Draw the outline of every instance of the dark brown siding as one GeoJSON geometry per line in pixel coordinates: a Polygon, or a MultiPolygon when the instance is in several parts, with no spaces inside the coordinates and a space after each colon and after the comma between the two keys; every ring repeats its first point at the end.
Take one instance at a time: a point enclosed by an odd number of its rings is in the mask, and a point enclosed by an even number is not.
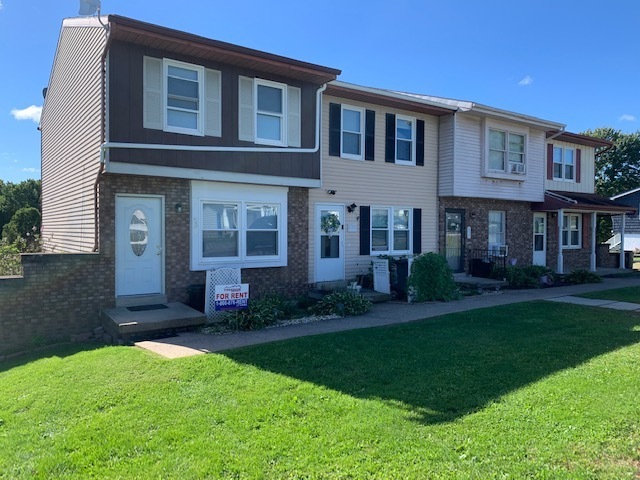
{"type": "MultiPolygon", "coordinates": [[[[232,66],[204,62],[200,59],[176,55],[115,41],[110,48],[109,142],[140,143],[198,146],[231,146],[254,147],[254,143],[238,141],[238,77],[242,75],[263,78],[301,88],[302,132],[302,148],[314,148],[315,140],[316,94],[319,85],[294,81],[287,78],[268,76],[256,71],[250,71],[232,66]],[[142,128],[143,110],[143,59],[144,55],[159,58],[166,57],[222,71],[222,137],[206,137],[178,134],[142,128]]],[[[239,152],[202,152],[112,149],[109,161],[254,174],[313,179],[320,179],[320,154],[239,152]]]]}

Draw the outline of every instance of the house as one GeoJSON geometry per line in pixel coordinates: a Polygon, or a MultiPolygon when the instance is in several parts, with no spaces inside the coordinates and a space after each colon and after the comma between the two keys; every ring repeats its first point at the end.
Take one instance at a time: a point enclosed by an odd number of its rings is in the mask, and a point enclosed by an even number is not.
{"type": "MultiPolygon", "coordinates": [[[[637,214],[628,214],[624,216],[618,215],[612,217],[612,231],[613,235],[608,241],[611,250],[620,252],[620,250],[633,251],[640,250],[640,216],[637,214]],[[624,230],[624,236],[620,233],[624,230]],[[623,218],[624,220],[624,229],[623,226],[623,218]]],[[[640,212],[640,187],[611,197],[611,200],[627,205],[636,209],[636,212],[640,212]]]]}
{"type": "Polygon", "coordinates": [[[205,283],[205,270],[226,266],[242,268],[242,281],[251,284],[252,292],[275,290],[290,293],[302,292],[308,283],[309,217],[309,190],[321,187],[320,116],[323,89],[340,74],[339,70],[266,53],[114,15],[67,19],[63,23],[41,119],[44,251],[52,252],[98,252],[105,261],[102,271],[95,273],[108,278],[115,305],[156,296],[169,301],[185,301],[189,285],[205,283]]]}
{"type": "Polygon", "coordinates": [[[322,188],[309,190],[309,217],[313,220],[309,235],[309,283],[317,283],[351,280],[370,271],[372,259],[381,255],[408,257],[424,252],[437,251],[438,128],[441,116],[451,116],[456,108],[427,100],[407,97],[385,90],[351,84],[332,80],[323,95],[322,188]],[[342,225],[334,232],[327,232],[321,223],[328,215],[335,215],[342,225]]]}

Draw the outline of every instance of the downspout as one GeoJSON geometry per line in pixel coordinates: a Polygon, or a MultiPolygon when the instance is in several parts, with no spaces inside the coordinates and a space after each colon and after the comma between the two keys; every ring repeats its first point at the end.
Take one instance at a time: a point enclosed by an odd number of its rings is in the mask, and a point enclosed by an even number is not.
{"type": "MultiPolygon", "coordinates": [[[[322,99],[322,93],[327,89],[327,84],[323,84],[316,92],[316,121],[315,144],[314,148],[281,147],[236,147],[214,146],[199,146],[137,143],[115,142],[104,141],[101,147],[101,158],[105,159],[108,150],[117,148],[128,149],[162,150],[183,151],[210,152],[247,152],[270,153],[317,153],[320,148],[322,99]]],[[[107,161],[103,160],[104,164],[107,161]]]]}
{"type": "Polygon", "coordinates": [[[106,120],[106,60],[111,41],[111,29],[106,26],[101,22],[98,14],[99,21],[105,30],[106,39],[104,51],[101,60],[101,144],[99,154],[99,167],[93,187],[94,205],[94,243],[93,252],[99,252],[99,206],[98,191],[100,181],[105,169],[104,158],[104,153],[103,146],[105,142],[106,120]]]}

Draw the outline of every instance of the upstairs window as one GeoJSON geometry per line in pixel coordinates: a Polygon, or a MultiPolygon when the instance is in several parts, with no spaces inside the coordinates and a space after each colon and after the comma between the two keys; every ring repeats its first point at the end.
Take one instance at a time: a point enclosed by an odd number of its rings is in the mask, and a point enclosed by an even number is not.
{"type": "Polygon", "coordinates": [[[341,115],[341,124],[342,128],[341,135],[341,157],[346,158],[359,160],[363,160],[364,142],[365,137],[364,132],[364,119],[365,113],[364,109],[360,108],[343,105],[341,115]]]}
{"type": "Polygon", "coordinates": [[[166,130],[181,133],[193,133],[202,134],[202,126],[203,68],[166,60],[165,65],[165,70],[167,82],[166,95],[166,130]]]}
{"type": "Polygon", "coordinates": [[[397,115],[396,118],[396,163],[415,165],[415,127],[416,123],[415,118],[397,115]]]}
{"type": "Polygon", "coordinates": [[[574,181],[575,179],[575,150],[573,149],[554,146],[553,151],[553,180],[574,181]]]}
{"type": "Polygon", "coordinates": [[[502,172],[512,174],[522,174],[526,173],[525,154],[526,136],[522,134],[494,129],[489,129],[489,158],[488,167],[490,171],[502,172]]]}
{"type": "Polygon", "coordinates": [[[286,85],[256,79],[256,143],[284,146],[286,145],[285,133],[285,117],[286,85]]]}
{"type": "Polygon", "coordinates": [[[404,165],[410,165],[425,166],[425,121],[408,116],[396,114],[386,113],[385,140],[385,162],[394,163],[404,165]]]}

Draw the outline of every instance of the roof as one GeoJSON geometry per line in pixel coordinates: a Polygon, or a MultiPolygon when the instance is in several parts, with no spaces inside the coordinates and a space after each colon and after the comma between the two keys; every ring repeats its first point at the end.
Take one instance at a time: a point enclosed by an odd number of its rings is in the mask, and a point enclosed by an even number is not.
{"type": "Polygon", "coordinates": [[[341,72],[340,70],[297,60],[204,37],[116,15],[107,15],[110,31],[110,40],[119,40],[179,54],[186,55],[258,70],[265,72],[314,83],[321,84],[334,80],[341,72]]]}
{"type": "Polygon", "coordinates": [[[616,200],[616,199],[625,197],[626,196],[634,194],[640,191],[640,187],[633,189],[619,194],[611,197],[612,200],[616,200]]]}
{"type": "Polygon", "coordinates": [[[500,109],[469,101],[458,100],[435,96],[402,92],[394,92],[400,95],[432,102],[457,108],[460,112],[468,112],[495,117],[509,121],[513,121],[535,126],[545,130],[555,130],[557,131],[564,130],[564,124],[514,112],[500,109]]]}
{"type": "Polygon", "coordinates": [[[400,108],[412,111],[437,116],[450,115],[459,109],[457,107],[432,101],[427,99],[411,98],[389,90],[363,86],[335,80],[329,83],[325,92],[325,94],[353,100],[396,108],[400,108]]]}
{"type": "Polygon", "coordinates": [[[532,204],[532,210],[537,211],[556,211],[562,209],[574,211],[582,211],[606,213],[614,214],[618,213],[635,213],[637,209],[610,199],[610,198],[595,194],[552,191],[545,191],[545,201],[532,204]]]}
{"type": "Polygon", "coordinates": [[[552,137],[557,140],[596,148],[599,147],[609,147],[613,146],[613,142],[595,137],[584,135],[563,131],[551,131],[547,132],[547,138],[552,137]]]}

